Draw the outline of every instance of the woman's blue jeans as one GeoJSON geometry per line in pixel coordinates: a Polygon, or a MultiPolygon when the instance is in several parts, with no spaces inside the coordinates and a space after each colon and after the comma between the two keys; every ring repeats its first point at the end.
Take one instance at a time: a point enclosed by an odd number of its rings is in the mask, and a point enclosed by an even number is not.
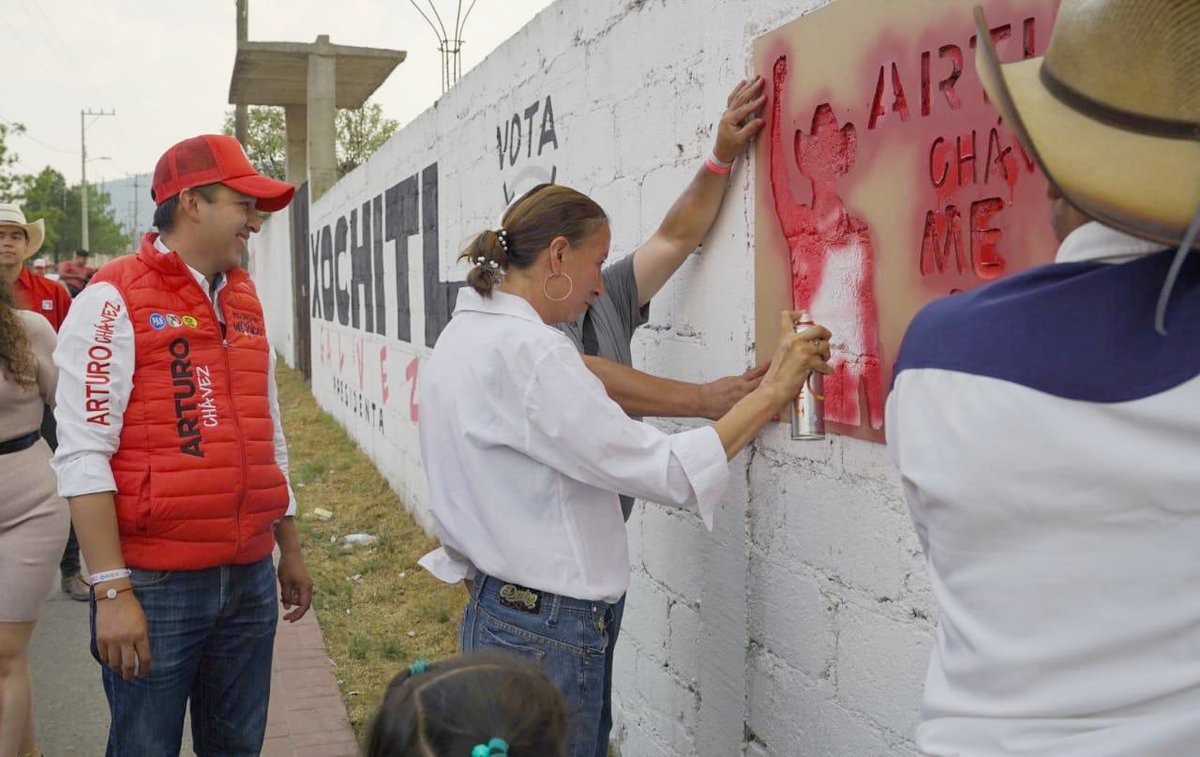
{"type": "MultiPolygon", "coordinates": [[[[192,571],[133,571],[134,592],[147,618],[151,656],[151,675],[126,681],[102,663],[104,689],[112,714],[106,757],[176,756],[180,753],[185,709],[190,699],[193,748],[198,757],[247,757],[259,755],[265,735],[275,632],[278,619],[275,573],[270,556],[253,564],[224,566],[192,571]]],[[[96,658],[95,629],[95,598],[91,606],[92,654],[96,658]]]]}
{"type": "Polygon", "coordinates": [[[610,690],[611,658],[610,634],[615,619],[614,605],[598,601],[587,601],[543,593],[536,611],[516,608],[501,601],[501,590],[507,582],[477,572],[460,627],[460,646],[464,654],[481,651],[505,653],[535,662],[566,696],[572,719],[570,757],[594,757],[607,754],[608,728],[602,726],[610,690]]]}

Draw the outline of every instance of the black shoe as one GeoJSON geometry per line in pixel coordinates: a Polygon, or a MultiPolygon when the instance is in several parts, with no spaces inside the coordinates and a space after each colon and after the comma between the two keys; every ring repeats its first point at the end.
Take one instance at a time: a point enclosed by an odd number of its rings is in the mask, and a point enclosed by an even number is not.
{"type": "Polygon", "coordinates": [[[68,576],[63,576],[61,580],[61,591],[72,599],[78,601],[85,602],[90,599],[90,588],[79,573],[68,576]]]}

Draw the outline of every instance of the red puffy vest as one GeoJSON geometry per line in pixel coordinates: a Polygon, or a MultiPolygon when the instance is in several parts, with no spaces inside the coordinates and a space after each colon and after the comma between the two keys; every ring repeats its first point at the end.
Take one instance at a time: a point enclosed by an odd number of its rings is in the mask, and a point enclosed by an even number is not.
{"type": "Polygon", "coordinates": [[[224,338],[210,298],[177,253],[159,253],[154,246],[155,233],[144,236],[139,253],[114,260],[92,278],[113,284],[123,297],[134,329],[136,354],[132,391],[124,416],[119,448],[110,461],[117,488],[115,500],[125,564],[148,570],[188,570],[258,561],[272,552],[274,524],[284,515],[288,504],[288,485],[275,459],[268,393],[269,345],[266,339],[261,305],[246,271],[231,269],[217,299],[227,324],[224,338]]]}

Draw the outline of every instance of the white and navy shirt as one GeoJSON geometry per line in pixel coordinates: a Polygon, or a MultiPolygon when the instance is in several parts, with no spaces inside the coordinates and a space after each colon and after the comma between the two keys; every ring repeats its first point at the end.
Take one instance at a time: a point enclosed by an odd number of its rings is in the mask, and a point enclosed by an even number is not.
{"type": "Polygon", "coordinates": [[[441,335],[424,371],[418,393],[421,410],[420,443],[436,532],[443,546],[421,559],[420,564],[444,582],[457,582],[479,571],[509,582],[578,599],[614,602],[625,593],[630,575],[625,528],[617,493],[698,510],[710,530],[715,506],[729,482],[728,463],[722,443],[711,425],[671,435],[630,418],[608,397],[601,382],[585,366],[576,347],[562,332],[544,323],[526,299],[498,292],[487,300],[468,287],[459,291],[454,317],[441,335]]]}
{"type": "Polygon", "coordinates": [[[1165,338],[1154,331],[1155,304],[1174,251],[1091,222],[1066,237],[1056,262],[929,305],[913,321],[904,339],[887,408],[888,447],[899,471],[942,615],[927,678],[917,748],[929,755],[1170,756],[1200,753],[1200,256],[1190,255],[1171,300],[1165,338]]]}

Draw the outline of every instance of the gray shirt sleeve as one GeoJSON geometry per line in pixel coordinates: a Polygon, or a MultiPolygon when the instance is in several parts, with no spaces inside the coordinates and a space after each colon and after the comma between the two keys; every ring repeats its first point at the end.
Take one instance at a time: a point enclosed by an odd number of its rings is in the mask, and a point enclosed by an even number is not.
{"type": "MultiPolygon", "coordinates": [[[[649,305],[639,307],[637,286],[633,268],[633,256],[629,255],[606,267],[602,273],[606,292],[589,305],[586,317],[590,318],[596,337],[598,349],[595,354],[604,358],[627,365],[631,364],[630,344],[634,331],[648,321],[649,305]]],[[[584,351],[583,325],[584,315],[573,322],[559,325],[560,329],[572,340],[580,351],[584,351]]]]}
{"type": "Polygon", "coordinates": [[[631,341],[634,330],[648,321],[649,311],[649,302],[644,306],[639,306],[639,298],[633,263],[634,255],[631,253],[605,268],[602,273],[606,291],[616,316],[620,319],[623,332],[621,336],[626,343],[631,341]]]}

